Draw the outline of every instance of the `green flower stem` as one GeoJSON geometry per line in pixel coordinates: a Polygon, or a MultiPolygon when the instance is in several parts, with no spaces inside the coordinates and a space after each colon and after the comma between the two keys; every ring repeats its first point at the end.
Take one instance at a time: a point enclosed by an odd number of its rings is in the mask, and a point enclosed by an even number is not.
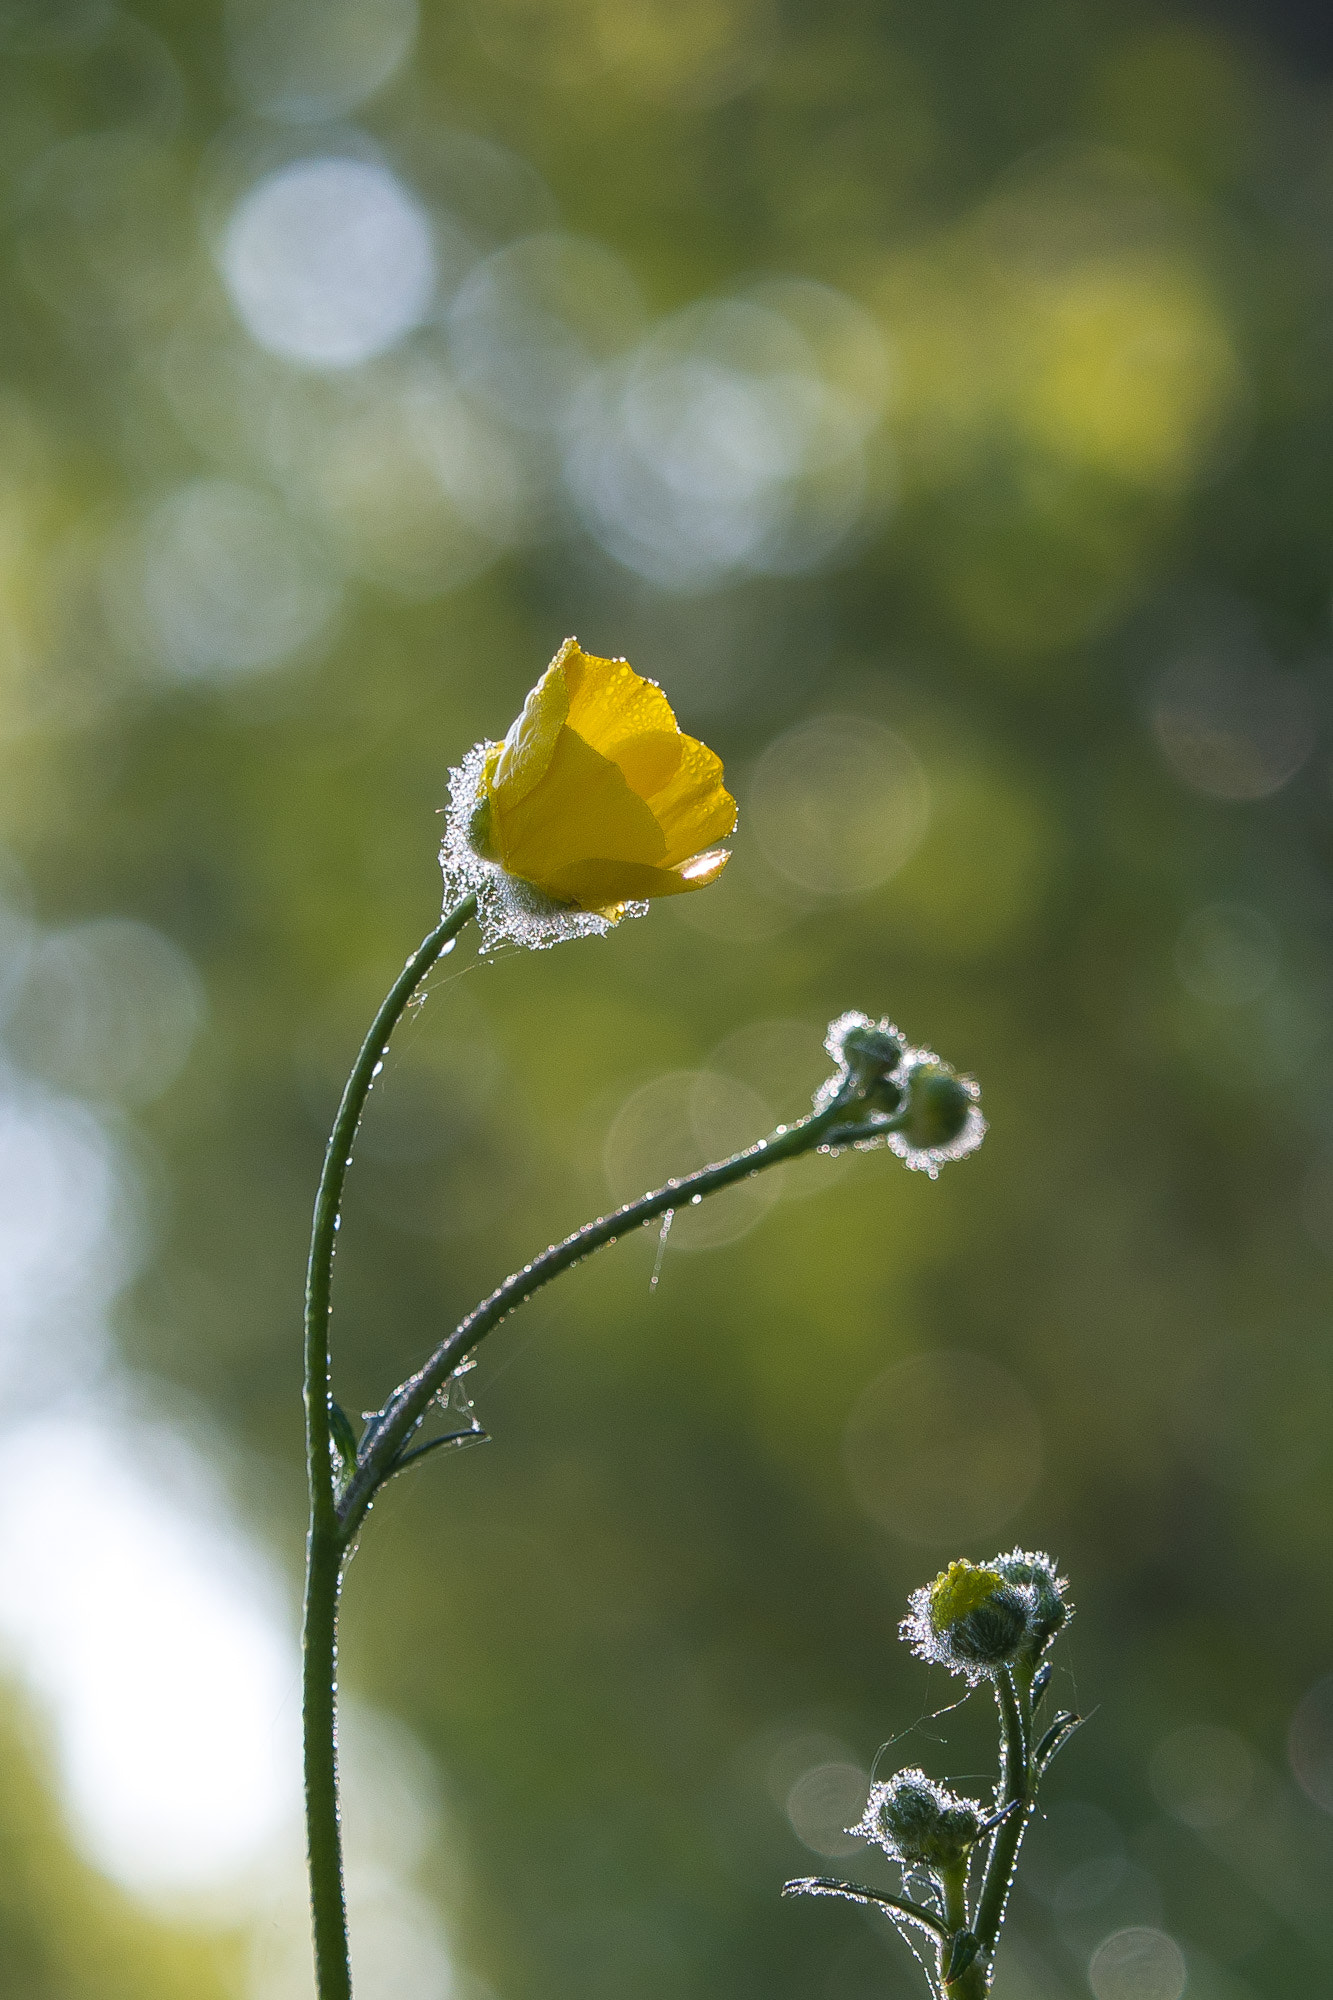
{"type": "Polygon", "coordinates": [[[1001,1807],[1013,1807],[993,1834],[973,1926],[982,1950],[976,1961],[950,1989],[951,2000],[985,2000],[995,1952],[1018,1859],[1018,1853],[1031,1814],[1037,1778],[1031,1753],[1031,1673],[1016,1675],[1011,1668],[1001,1668],[995,1685],[1000,1712],[1004,1750],[1001,1807]]]}
{"type": "Polygon", "coordinates": [[[944,1896],[944,1920],[947,1931],[951,1934],[967,1926],[966,1887],[968,1868],[967,1856],[951,1867],[939,1869],[939,1877],[944,1896]]]}
{"type": "Polygon", "coordinates": [[[424,976],[476,911],[476,896],[469,896],[445,915],[413,954],[378,1011],[348,1079],[327,1146],[314,1209],[305,1302],[305,1399],[307,1467],[310,1503],[303,1638],[303,1726],[308,1852],[318,2000],[350,2000],[351,1985],[343,1878],[336,1759],[336,1621],[345,1539],[340,1529],[333,1458],[329,1325],[333,1261],[340,1205],[358,1123],[391,1034],[424,976]]]}
{"type": "Polygon", "coordinates": [[[761,1140],[727,1160],[676,1180],[585,1226],[510,1276],[441,1342],[424,1366],[401,1385],[369,1424],[359,1447],[357,1466],[337,1505],[344,1542],[352,1539],[381,1486],[399,1466],[401,1454],[440,1389],[494,1327],[543,1286],[591,1254],[655,1218],[820,1146],[851,1143],[858,1138],[881,1137],[891,1126],[844,1123],[856,1093],[854,1085],[818,1112],[761,1140]]]}

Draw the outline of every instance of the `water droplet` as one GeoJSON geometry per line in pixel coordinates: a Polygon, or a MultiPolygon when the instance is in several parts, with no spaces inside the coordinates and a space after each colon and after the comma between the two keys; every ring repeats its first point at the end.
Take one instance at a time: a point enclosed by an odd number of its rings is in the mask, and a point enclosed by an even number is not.
{"type": "Polygon", "coordinates": [[[441,957],[446,956],[454,950],[457,943],[457,938],[451,938],[445,942],[441,948],[440,953],[441,957]]]}
{"type": "Polygon", "coordinates": [[[664,1254],[674,1215],[674,1209],[667,1209],[664,1213],[659,1238],[659,1243],[650,1283],[650,1292],[656,1291],[661,1271],[664,1254]]]}
{"type": "Polygon", "coordinates": [[[384,1067],[384,1062],[382,1057],[374,1066],[372,1073],[372,1078],[378,1076],[382,1071],[384,1067]]]}
{"type": "Polygon", "coordinates": [[[695,1193],[691,1198],[691,1205],[697,1206],[701,1204],[703,1197],[701,1193],[695,1193]]]}
{"type": "Polygon", "coordinates": [[[333,1227],[335,1232],[339,1231],[341,1227],[341,1216],[339,1212],[334,1218],[333,1227]]]}

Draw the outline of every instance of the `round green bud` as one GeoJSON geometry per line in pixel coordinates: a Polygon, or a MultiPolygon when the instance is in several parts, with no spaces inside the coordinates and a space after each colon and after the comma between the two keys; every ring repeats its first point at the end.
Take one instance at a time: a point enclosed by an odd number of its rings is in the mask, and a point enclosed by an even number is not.
{"type": "Polygon", "coordinates": [[[996,1558],[992,1566],[1009,1585],[1022,1588],[1029,1599],[1028,1626],[1034,1652],[1040,1654],[1073,1614],[1065,1596],[1066,1583],[1057,1573],[1055,1565],[1045,1553],[1017,1550],[996,1558]]]}
{"type": "Polygon", "coordinates": [[[962,1861],[981,1833],[982,1811],[976,1801],[958,1795],[931,1780],[921,1769],[914,1767],[899,1772],[892,1779],[872,1787],[865,1814],[855,1832],[876,1841],[891,1857],[907,1867],[923,1866],[946,1871],[962,1861]]]}
{"type": "Polygon", "coordinates": [[[988,1670],[1010,1663],[1018,1656],[1028,1636],[1027,1604],[1017,1591],[1002,1587],[984,1604],[957,1621],[947,1629],[947,1643],[955,1658],[961,1662],[988,1670]]]}
{"type": "Polygon", "coordinates": [[[925,1064],[911,1072],[906,1120],[902,1127],[903,1136],[913,1149],[923,1152],[935,1152],[953,1145],[963,1133],[975,1100],[975,1089],[942,1064],[925,1064]]]}
{"type": "Polygon", "coordinates": [[[841,1040],[841,1055],[850,1071],[859,1075],[881,1077],[889,1075],[901,1063],[906,1047],[905,1041],[894,1027],[886,1021],[872,1023],[863,1017],[847,1029],[841,1040]]]}

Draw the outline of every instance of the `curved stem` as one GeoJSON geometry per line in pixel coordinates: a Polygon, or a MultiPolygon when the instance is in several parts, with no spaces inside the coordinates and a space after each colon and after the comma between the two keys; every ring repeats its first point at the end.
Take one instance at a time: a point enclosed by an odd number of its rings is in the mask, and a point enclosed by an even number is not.
{"type": "Polygon", "coordinates": [[[366,1428],[354,1472],[338,1506],[343,1539],[350,1542],[379,1489],[395,1470],[403,1447],[442,1386],[491,1329],[545,1285],[585,1257],[661,1215],[822,1145],[850,1143],[857,1137],[882,1136],[888,1125],[846,1125],[849,1100],[846,1094],[796,1124],[779,1130],[725,1161],[672,1181],[609,1215],[589,1223],[510,1276],[439,1344],[425,1365],[398,1388],[366,1428]]]}
{"type": "Polygon", "coordinates": [[[314,1210],[307,1276],[304,1332],[306,1448],[310,1508],[303,1638],[303,1715],[307,1837],[318,2000],[350,2000],[351,1986],[343,1880],[336,1763],[336,1620],[344,1542],[339,1526],[332,1444],[329,1326],[333,1261],[341,1199],[358,1123],[390,1036],[422,979],[476,910],[474,895],[446,913],[410,958],[377,1013],[347,1082],[326,1150],[314,1210]]]}
{"type": "Polygon", "coordinates": [[[830,1877],[809,1877],[792,1880],[784,1884],[781,1892],[784,1898],[800,1894],[835,1897],[872,1907],[882,1908],[891,1915],[909,1922],[930,1933],[943,1945],[947,1943],[951,1932],[938,1916],[908,1898],[830,1877]]]}

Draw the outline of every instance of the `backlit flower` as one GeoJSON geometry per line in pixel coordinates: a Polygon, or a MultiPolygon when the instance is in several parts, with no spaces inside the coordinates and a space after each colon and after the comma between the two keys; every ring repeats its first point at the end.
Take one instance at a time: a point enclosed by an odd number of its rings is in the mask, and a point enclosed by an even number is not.
{"type": "Polygon", "coordinates": [[[722,762],[704,744],[681,732],[664,693],[622,661],[591,657],[569,638],[535,687],[503,742],[478,745],[451,778],[451,806],[442,861],[451,896],[475,888],[487,943],[507,938],[539,947],[569,936],[599,932],[628,914],[640,914],[649,899],[701,889],[720,875],[729,855],[715,844],[734,828],[737,806],[723,784],[722,762]]]}

